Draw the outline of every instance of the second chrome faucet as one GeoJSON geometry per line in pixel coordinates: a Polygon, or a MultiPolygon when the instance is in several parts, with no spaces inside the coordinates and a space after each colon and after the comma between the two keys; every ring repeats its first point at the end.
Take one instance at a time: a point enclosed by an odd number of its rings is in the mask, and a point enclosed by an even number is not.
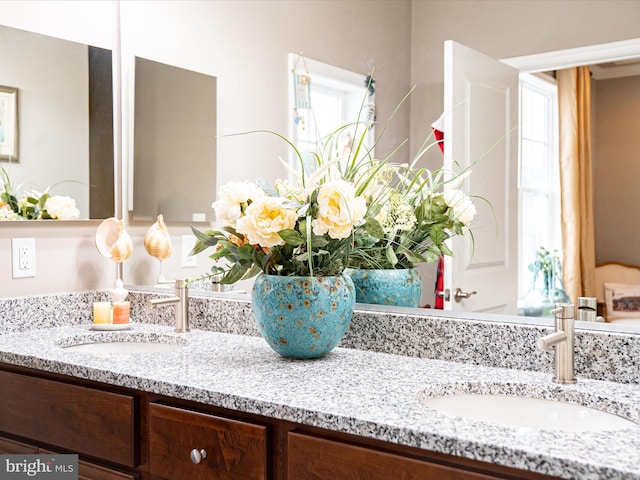
{"type": "Polygon", "coordinates": [[[177,279],[175,282],[175,296],[150,300],[151,306],[164,305],[175,305],[175,332],[181,333],[190,332],[189,321],[189,303],[188,284],[186,280],[177,279]]]}
{"type": "Polygon", "coordinates": [[[556,304],[556,308],[551,311],[555,319],[555,332],[538,339],[536,344],[538,349],[544,351],[550,350],[552,346],[555,347],[555,361],[553,381],[560,384],[572,384],[576,383],[574,363],[575,347],[575,337],[574,324],[575,310],[574,305],[568,304],[556,304]]]}

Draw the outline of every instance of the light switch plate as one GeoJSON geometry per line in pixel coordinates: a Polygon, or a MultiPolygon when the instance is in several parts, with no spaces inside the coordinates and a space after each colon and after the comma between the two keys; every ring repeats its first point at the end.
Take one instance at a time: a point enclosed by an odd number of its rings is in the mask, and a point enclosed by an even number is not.
{"type": "Polygon", "coordinates": [[[36,271],[35,238],[12,238],[12,274],[13,278],[21,278],[36,277],[36,271]]]}
{"type": "Polygon", "coordinates": [[[189,254],[193,248],[196,240],[195,236],[191,235],[182,235],[182,256],[181,267],[197,267],[197,256],[190,256],[189,254]]]}

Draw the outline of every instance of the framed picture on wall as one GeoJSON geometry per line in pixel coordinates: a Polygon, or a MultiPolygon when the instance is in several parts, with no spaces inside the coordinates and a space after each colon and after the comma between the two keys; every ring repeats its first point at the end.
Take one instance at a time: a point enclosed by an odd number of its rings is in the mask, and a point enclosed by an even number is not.
{"type": "Polygon", "coordinates": [[[4,86],[0,86],[0,160],[15,162],[18,158],[18,89],[13,87],[4,86]]]}

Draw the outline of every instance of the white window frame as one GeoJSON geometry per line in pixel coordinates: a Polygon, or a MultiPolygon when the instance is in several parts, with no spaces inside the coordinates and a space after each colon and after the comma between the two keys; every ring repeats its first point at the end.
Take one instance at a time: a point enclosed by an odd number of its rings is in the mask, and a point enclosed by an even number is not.
{"type": "MultiPolygon", "coordinates": [[[[289,119],[289,139],[298,146],[297,128],[295,122],[295,106],[293,72],[309,74],[311,84],[311,90],[315,88],[326,92],[331,91],[341,96],[342,102],[342,113],[344,121],[334,127],[338,128],[347,123],[355,121],[362,105],[366,90],[365,82],[368,74],[360,74],[296,54],[288,54],[289,119]]],[[[293,171],[299,171],[298,160],[292,150],[288,158],[289,165],[293,171]]],[[[368,147],[373,146],[375,135],[375,127],[371,126],[367,135],[366,142],[368,147]]],[[[290,181],[295,181],[290,171],[289,176],[290,181]]]]}
{"type": "MultiPolygon", "coordinates": [[[[543,241],[536,248],[543,246],[551,252],[557,251],[561,258],[562,246],[560,211],[559,147],[557,85],[554,79],[548,75],[538,74],[520,73],[520,124],[522,125],[526,112],[523,111],[522,92],[525,87],[537,92],[545,97],[548,109],[546,121],[545,135],[548,140],[545,151],[547,159],[547,168],[550,173],[550,184],[538,190],[546,191],[550,197],[551,207],[545,224],[535,226],[543,235],[543,241]]],[[[518,230],[519,246],[519,266],[518,270],[519,300],[521,305],[532,284],[533,277],[527,266],[533,262],[535,252],[525,251],[524,244],[524,233],[527,216],[526,208],[523,204],[523,196],[526,191],[537,191],[533,189],[524,189],[522,178],[523,172],[522,163],[524,155],[522,151],[523,145],[522,137],[524,129],[520,129],[519,145],[520,149],[519,156],[518,190],[519,220],[518,230]]]]}

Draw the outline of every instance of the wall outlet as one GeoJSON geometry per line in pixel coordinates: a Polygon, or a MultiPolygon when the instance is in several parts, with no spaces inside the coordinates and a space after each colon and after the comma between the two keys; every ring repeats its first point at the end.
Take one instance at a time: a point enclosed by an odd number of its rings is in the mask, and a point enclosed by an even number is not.
{"type": "Polygon", "coordinates": [[[189,254],[193,248],[196,240],[195,236],[191,235],[182,235],[182,256],[181,267],[197,267],[197,256],[190,256],[189,254]]]}
{"type": "Polygon", "coordinates": [[[12,267],[13,278],[18,278],[35,277],[36,275],[35,238],[12,238],[12,267]]]}

